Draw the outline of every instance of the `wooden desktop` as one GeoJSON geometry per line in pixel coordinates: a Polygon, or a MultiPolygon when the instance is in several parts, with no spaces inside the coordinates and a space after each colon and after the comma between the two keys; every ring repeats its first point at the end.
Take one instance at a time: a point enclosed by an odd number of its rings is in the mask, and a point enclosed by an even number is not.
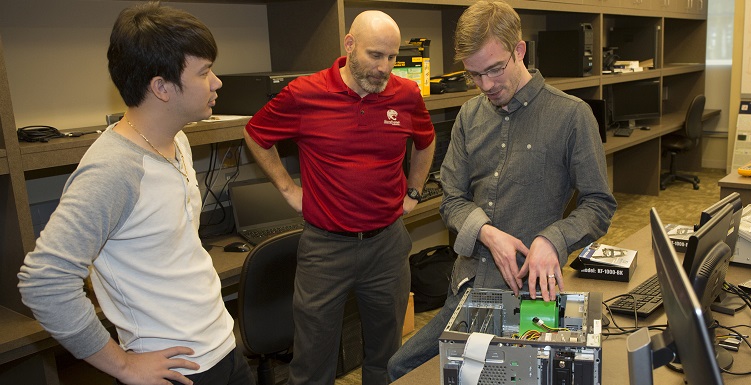
{"type": "MultiPolygon", "coordinates": [[[[649,130],[641,130],[638,125],[629,137],[614,137],[612,130],[607,132],[607,141],[603,144],[608,170],[609,183],[613,191],[627,193],[647,195],[658,195],[660,190],[660,181],[662,153],[661,144],[661,136],[679,131],[685,122],[685,113],[671,113],[662,116],[659,123],[648,125],[649,130]]],[[[697,150],[685,155],[687,169],[697,169],[701,167],[701,151],[697,150]]],[[[706,109],[701,120],[706,120],[719,115],[720,111],[706,109]]]]}
{"type": "MultiPolygon", "coordinates": [[[[567,265],[564,269],[565,291],[601,291],[605,300],[628,291],[655,273],[656,269],[651,246],[651,233],[648,225],[618,244],[619,247],[637,250],[637,268],[629,283],[578,278],[575,271],[567,265]]],[[[626,346],[626,336],[611,336],[603,339],[602,350],[603,369],[602,384],[629,384],[626,346]]],[[[433,385],[440,384],[439,358],[435,357],[393,383],[399,385],[433,385]]],[[[732,353],[734,363],[730,370],[737,372],[751,372],[751,349],[743,344],[739,352],[732,353]]],[[[742,324],[747,325],[751,323],[751,309],[745,308],[734,316],[715,313],[715,317],[722,325],[731,326],[742,324]]],[[[662,366],[653,372],[654,384],[684,384],[682,375],[662,366]]],[[[748,280],[751,269],[731,264],[727,277],[727,282],[738,283],[748,280]]],[[[639,320],[639,327],[666,324],[666,319],[663,309],[644,320],[639,320]]],[[[750,376],[739,376],[723,374],[724,384],[747,384],[750,376]]],[[[615,315],[615,321],[622,327],[628,329],[634,326],[633,317],[615,315]]]]}

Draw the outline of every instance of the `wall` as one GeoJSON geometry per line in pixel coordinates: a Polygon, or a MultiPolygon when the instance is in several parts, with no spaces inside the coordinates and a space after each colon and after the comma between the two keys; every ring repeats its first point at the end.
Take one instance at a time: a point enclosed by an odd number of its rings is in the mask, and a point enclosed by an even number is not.
{"type": "MultiPolygon", "coordinates": [[[[741,98],[741,81],[742,65],[737,64],[733,66],[731,73],[731,80],[729,88],[729,104],[728,108],[729,124],[728,149],[726,163],[729,172],[729,168],[732,163],[732,150],[734,146],[738,108],[741,98]]],[[[751,11],[751,0],[735,1],[733,47],[732,63],[743,63],[744,32],[744,16],[747,9],[751,11]]]]}
{"type": "Polygon", "coordinates": [[[705,94],[707,101],[705,108],[710,109],[721,109],[722,111],[719,118],[714,118],[704,123],[704,135],[702,139],[702,167],[718,169],[726,169],[726,161],[728,149],[728,137],[727,133],[730,127],[728,110],[729,100],[727,92],[727,87],[730,83],[731,73],[731,66],[723,65],[707,65],[705,73],[705,94]]]}
{"type": "MultiPolygon", "coordinates": [[[[3,41],[11,94],[17,126],[46,124],[65,129],[105,124],[105,114],[124,111],[124,105],[108,76],[106,54],[111,26],[121,9],[138,2],[128,1],[28,0],[26,1],[0,1],[0,35],[3,41]]],[[[214,70],[218,73],[269,71],[271,66],[265,5],[169,3],[170,6],[187,10],[208,25],[214,34],[220,49],[214,70]]]]}

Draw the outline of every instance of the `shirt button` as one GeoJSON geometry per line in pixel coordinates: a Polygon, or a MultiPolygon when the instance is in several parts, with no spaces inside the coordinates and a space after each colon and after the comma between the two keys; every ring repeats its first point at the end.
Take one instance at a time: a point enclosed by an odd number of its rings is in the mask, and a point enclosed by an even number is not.
{"type": "Polygon", "coordinates": [[[505,121],[509,121],[510,120],[508,116],[504,118],[505,121]]]}
{"type": "Polygon", "coordinates": [[[364,110],[360,110],[360,114],[363,115],[364,115],[365,111],[364,110]]]}
{"type": "Polygon", "coordinates": [[[494,175],[496,177],[498,177],[499,173],[497,172],[495,172],[494,175]]]}
{"type": "Polygon", "coordinates": [[[531,144],[527,144],[527,149],[531,149],[532,145],[531,147],[531,144]]]}
{"type": "Polygon", "coordinates": [[[523,104],[525,106],[529,105],[527,104],[529,103],[525,101],[523,104]]]}
{"type": "Polygon", "coordinates": [[[504,144],[503,142],[501,145],[502,148],[505,148],[506,146],[505,142],[504,144]]]}
{"type": "Polygon", "coordinates": [[[488,204],[489,206],[493,206],[493,202],[491,200],[488,204]]]}
{"type": "Polygon", "coordinates": [[[486,262],[486,258],[482,258],[481,260],[484,264],[486,262]]]}

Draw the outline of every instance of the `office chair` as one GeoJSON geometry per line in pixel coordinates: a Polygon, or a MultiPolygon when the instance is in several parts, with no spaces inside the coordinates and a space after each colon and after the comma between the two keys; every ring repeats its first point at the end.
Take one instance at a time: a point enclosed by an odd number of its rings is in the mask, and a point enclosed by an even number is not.
{"type": "Polygon", "coordinates": [[[669,172],[661,176],[660,181],[660,190],[666,189],[667,185],[675,180],[682,180],[693,184],[693,189],[698,191],[700,181],[697,176],[677,174],[675,162],[677,154],[686,152],[691,150],[697,146],[702,132],[702,117],[705,104],[705,96],[700,94],[693,99],[687,111],[684,127],[684,130],[678,134],[671,134],[663,136],[661,144],[663,150],[670,154],[670,164],[669,172]]]}
{"type": "Polygon", "coordinates": [[[292,312],[292,304],[298,245],[302,230],[298,229],[277,235],[260,243],[251,250],[244,261],[240,277],[238,296],[238,321],[241,338],[245,348],[245,353],[259,358],[258,375],[258,385],[275,385],[274,371],[270,361],[273,358],[289,362],[290,352],[293,345],[294,327],[292,312]]]}

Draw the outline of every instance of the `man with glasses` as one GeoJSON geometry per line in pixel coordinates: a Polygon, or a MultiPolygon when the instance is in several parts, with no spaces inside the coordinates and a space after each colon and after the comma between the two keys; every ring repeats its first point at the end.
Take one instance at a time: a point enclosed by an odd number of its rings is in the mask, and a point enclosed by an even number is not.
{"type": "Polygon", "coordinates": [[[528,70],[522,61],[527,47],[522,37],[520,17],[509,5],[501,1],[478,1],[466,10],[458,21],[455,40],[455,59],[462,62],[468,75],[483,93],[463,104],[457,116],[448,150],[441,171],[444,198],[440,210],[447,227],[457,234],[454,248],[459,255],[453,269],[447,299],[442,310],[395,354],[389,362],[389,376],[395,380],[439,353],[438,339],[468,287],[510,289],[517,295],[523,290],[529,290],[531,298],[538,298],[537,289],[544,301],[555,300],[557,288],[563,291],[564,285],[561,269],[572,252],[587,245],[606,233],[617,204],[607,185],[605,158],[596,120],[586,102],[547,85],[539,71],[528,70]],[[576,208],[563,219],[565,208],[577,190],[576,208]]]}

